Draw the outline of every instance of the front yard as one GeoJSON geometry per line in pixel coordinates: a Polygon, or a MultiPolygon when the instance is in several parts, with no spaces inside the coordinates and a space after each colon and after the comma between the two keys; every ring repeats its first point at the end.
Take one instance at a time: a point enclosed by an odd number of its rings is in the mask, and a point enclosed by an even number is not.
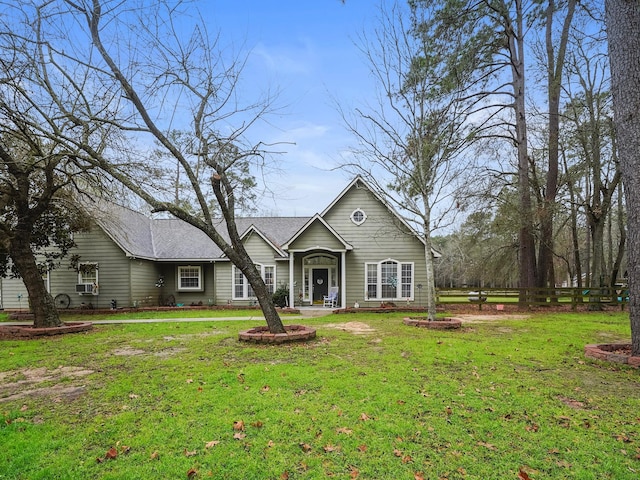
{"type": "Polygon", "coordinates": [[[538,314],[527,318],[471,318],[458,331],[436,331],[403,326],[401,313],[383,314],[332,315],[302,322],[318,329],[318,340],[301,345],[257,346],[237,342],[238,331],[257,325],[256,321],[97,325],[92,332],[40,340],[0,342],[0,479],[141,479],[178,478],[271,479],[323,478],[366,479],[637,479],[640,475],[640,371],[587,360],[583,354],[584,344],[629,340],[627,313],[538,314]]]}

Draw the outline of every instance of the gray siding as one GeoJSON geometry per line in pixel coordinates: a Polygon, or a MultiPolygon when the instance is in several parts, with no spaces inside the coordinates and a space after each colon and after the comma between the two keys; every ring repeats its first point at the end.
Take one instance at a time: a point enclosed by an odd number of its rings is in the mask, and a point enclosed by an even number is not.
{"type": "Polygon", "coordinates": [[[406,227],[399,222],[386,206],[365,188],[352,188],[325,214],[324,218],[344,240],[353,245],[354,250],[346,253],[347,305],[352,306],[356,301],[362,306],[377,306],[379,301],[365,301],[365,263],[391,259],[401,262],[414,262],[414,299],[418,296],[416,285],[425,282],[426,273],[424,244],[406,231],[406,227]],[[367,217],[363,224],[357,225],[351,221],[351,213],[357,209],[363,210],[367,217]]]}
{"type": "Polygon", "coordinates": [[[54,297],[60,293],[66,293],[71,299],[71,308],[78,307],[83,303],[87,304],[91,303],[95,308],[108,308],[112,299],[116,300],[119,306],[130,306],[130,261],[119,247],[99,227],[95,227],[89,232],[77,233],[74,238],[77,246],[71,253],[80,256],[80,263],[98,263],[98,282],[99,286],[98,295],[81,295],[76,292],[76,285],[78,281],[78,273],[69,266],[69,257],[63,260],[61,266],[50,273],[50,291],[54,297]]]}
{"type": "Polygon", "coordinates": [[[336,238],[334,234],[327,229],[320,221],[316,220],[293,242],[289,246],[289,250],[309,250],[318,247],[334,250],[344,250],[345,246],[336,238]]]}
{"type": "MultiPolygon", "coordinates": [[[[254,263],[258,264],[275,266],[275,290],[279,285],[288,283],[288,262],[280,260],[280,256],[259,234],[251,233],[244,240],[244,244],[246,249],[254,263]]],[[[238,305],[251,305],[255,304],[255,300],[249,299],[243,300],[233,299],[233,292],[232,263],[228,261],[216,263],[215,274],[216,292],[216,304],[221,305],[232,303],[238,305]]]]}
{"type": "Polygon", "coordinates": [[[160,288],[155,286],[160,276],[160,269],[158,265],[151,261],[145,260],[132,259],[129,263],[131,283],[131,296],[129,302],[123,306],[154,306],[159,304],[160,288]]]}
{"type": "Polygon", "coordinates": [[[0,299],[3,308],[8,309],[19,309],[28,310],[29,307],[27,291],[21,279],[9,278],[0,279],[0,286],[2,290],[0,299]],[[18,299],[18,295],[21,295],[21,299],[18,299]]]}

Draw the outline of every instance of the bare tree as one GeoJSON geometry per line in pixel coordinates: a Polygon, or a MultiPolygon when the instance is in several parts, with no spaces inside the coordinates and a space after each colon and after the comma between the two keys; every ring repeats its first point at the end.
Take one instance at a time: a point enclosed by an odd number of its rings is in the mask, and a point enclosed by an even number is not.
{"type": "Polygon", "coordinates": [[[35,71],[22,95],[40,115],[40,133],[68,144],[70,148],[82,152],[82,159],[102,169],[148,203],[156,211],[168,212],[205,232],[243,273],[254,290],[271,332],[282,334],[285,330],[264,282],[245,249],[235,223],[237,192],[234,173],[249,162],[256,169],[264,165],[272,152],[269,146],[248,139],[249,130],[273,110],[273,95],[269,92],[253,102],[243,102],[241,73],[246,60],[222,48],[220,36],[210,37],[202,19],[190,17],[195,12],[180,1],[165,0],[156,2],[107,0],[24,0],[17,4],[5,3],[5,37],[7,42],[22,37],[30,49],[30,55],[21,57],[20,62],[27,64],[35,71]],[[175,200],[169,180],[167,166],[152,164],[150,150],[160,148],[193,190],[196,210],[187,209],[175,200]],[[187,155],[171,134],[177,124],[190,135],[192,148],[187,155]],[[194,170],[193,156],[209,170],[206,176],[194,170]],[[222,217],[220,221],[211,207],[213,201],[222,217]]]}
{"type": "Polygon", "coordinates": [[[632,339],[632,354],[640,357],[640,211],[636,206],[640,204],[640,2],[633,0],[605,0],[606,20],[611,71],[614,117],[620,162],[627,206],[628,246],[629,302],[632,339]]]}
{"type": "Polygon", "coordinates": [[[425,248],[426,270],[426,297],[428,318],[434,321],[436,314],[435,280],[431,237],[432,231],[451,219],[450,213],[460,207],[456,202],[456,188],[464,173],[469,171],[472,163],[469,159],[461,160],[473,133],[464,127],[468,105],[461,101],[462,91],[458,86],[439,88],[435,78],[442,72],[430,68],[437,60],[433,54],[429,37],[421,34],[418,28],[423,22],[419,10],[411,10],[396,3],[390,9],[380,8],[379,24],[372,39],[363,35],[360,47],[375,80],[379,93],[376,105],[357,108],[352,118],[343,113],[346,125],[359,143],[342,167],[363,175],[381,196],[397,206],[400,212],[421,231],[425,248]]]}

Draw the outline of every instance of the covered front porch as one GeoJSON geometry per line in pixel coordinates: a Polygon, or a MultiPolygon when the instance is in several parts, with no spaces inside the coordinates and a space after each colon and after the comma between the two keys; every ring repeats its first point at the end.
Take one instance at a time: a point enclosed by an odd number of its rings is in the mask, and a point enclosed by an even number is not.
{"type": "Polygon", "coordinates": [[[346,304],[346,250],[335,251],[319,248],[300,252],[289,251],[289,285],[293,286],[289,291],[289,304],[304,307],[324,308],[325,298],[329,296],[332,288],[337,289],[338,293],[334,308],[344,308],[346,304]]]}

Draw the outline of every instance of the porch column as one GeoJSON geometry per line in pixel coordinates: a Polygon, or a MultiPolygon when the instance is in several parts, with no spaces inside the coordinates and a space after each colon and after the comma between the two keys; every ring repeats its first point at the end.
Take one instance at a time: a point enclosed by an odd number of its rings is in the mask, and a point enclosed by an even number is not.
{"type": "Polygon", "coordinates": [[[341,254],[341,308],[346,308],[346,255],[346,251],[342,251],[341,254]]]}
{"type": "Polygon", "coordinates": [[[289,254],[289,305],[291,308],[295,308],[295,303],[294,280],[294,252],[290,251],[289,254]]]}

